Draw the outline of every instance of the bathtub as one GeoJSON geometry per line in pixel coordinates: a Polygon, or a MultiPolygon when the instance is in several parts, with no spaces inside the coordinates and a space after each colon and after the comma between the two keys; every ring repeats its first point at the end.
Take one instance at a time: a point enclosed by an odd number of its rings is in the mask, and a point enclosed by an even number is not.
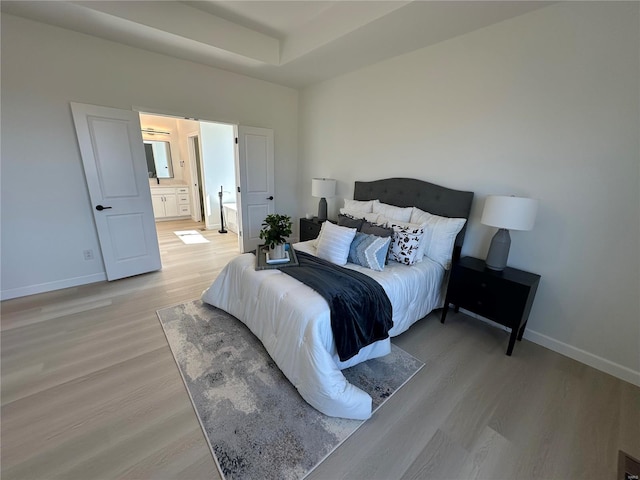
{"type": "Polygon", "coordinates": [[[225,225],[228,230],[237,234],[238,232],[238,223],[236,203],[223,203],[223,209],[225,221],[225,225]]]}

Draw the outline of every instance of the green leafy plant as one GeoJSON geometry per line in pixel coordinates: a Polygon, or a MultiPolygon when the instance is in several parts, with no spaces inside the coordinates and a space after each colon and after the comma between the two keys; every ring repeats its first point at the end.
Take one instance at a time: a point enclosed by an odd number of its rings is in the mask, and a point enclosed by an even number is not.
{"type": "Polygon", "coordinates": [[[272,248],[279,244],[285,243],[286,239],[292,232],[292,224],[291,219],[288,215],[273,214],[269,214],[262,224],[262,228],[259,234],[260,239],[264,240],[267,247],[272,248]]]}

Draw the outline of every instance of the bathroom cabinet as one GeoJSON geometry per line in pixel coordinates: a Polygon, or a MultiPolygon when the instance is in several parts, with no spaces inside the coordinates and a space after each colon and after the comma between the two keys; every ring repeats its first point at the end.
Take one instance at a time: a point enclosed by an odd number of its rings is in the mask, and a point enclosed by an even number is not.
{"type": "Polygon", "coordinates": [[[163,220],[174,219],[191,215],[190,208],[190,204],[189,187],[185,186],[163,186],[161,187],[151,187],[151,192],[154,216],[158,220],[163,220]]]}

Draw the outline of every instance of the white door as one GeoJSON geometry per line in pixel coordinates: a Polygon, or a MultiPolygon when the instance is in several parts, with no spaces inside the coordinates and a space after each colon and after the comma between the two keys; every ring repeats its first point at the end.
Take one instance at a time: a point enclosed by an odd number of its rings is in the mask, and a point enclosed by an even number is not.
{"type": "Polygon", "coordinates": [[[256,249],[261,242],[259,235],[262,223],[268,214],[274,213],[274,157],[273,130],[262,128],[238,126],[238,166],[237,170],[240,189],[237,203],[240,214],[239,237],[241,252],[247,252],[256,249]]]}
{"type": "Polygon", "coordinates": [[[108,281],[161,269],[161,262],[151,199],[146,161],[138,113],[131,111],[75,103],[71,103],[72,111],[98,235],[108,281]]]}

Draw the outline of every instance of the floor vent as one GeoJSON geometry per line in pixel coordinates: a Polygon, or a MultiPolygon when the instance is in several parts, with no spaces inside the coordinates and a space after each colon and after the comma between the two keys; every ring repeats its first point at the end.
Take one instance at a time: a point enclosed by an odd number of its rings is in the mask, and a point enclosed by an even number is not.
{"type": "Polygon", "coordinates": [[[622,451],[619,451],[618,468],[619,473],[618,478],[620,480],[640,480],[640,461],[626,453],[622,451]]]}

